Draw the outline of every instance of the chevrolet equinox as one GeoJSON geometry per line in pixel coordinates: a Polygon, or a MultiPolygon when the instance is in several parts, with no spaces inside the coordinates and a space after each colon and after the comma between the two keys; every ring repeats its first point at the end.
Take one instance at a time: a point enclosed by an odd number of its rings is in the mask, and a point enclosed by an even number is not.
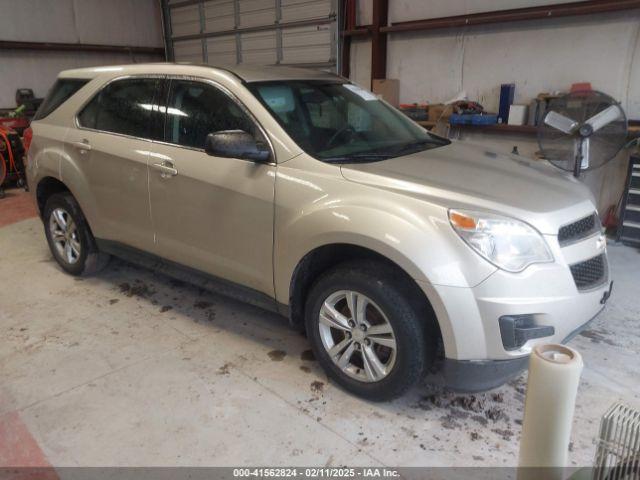
{"type": "Polygon", "coordinates": [[[43,222],[49,248],[62,269],[75,276],[96,273],[114,255],[176,275],[184,271],[226,294],[285,315],[293,326],[305,330],[316,358],[334,381],[352,393],[375,401],[397,397],[435,366],[448,386],[459,391],[480,391],[498,386],[526,367],[531,347],[541,342],[566,342],[601,310],[610,290],[605,241],[591,194],[581,183],[544,163],[433,135],[370,92],[342,78],[326,73],[302,69],[238,66],[227,68],[171,64],[153,64],[78,69],[62,72],[32,122],[33,137],[28,152],[28,181],[43,222]]]}

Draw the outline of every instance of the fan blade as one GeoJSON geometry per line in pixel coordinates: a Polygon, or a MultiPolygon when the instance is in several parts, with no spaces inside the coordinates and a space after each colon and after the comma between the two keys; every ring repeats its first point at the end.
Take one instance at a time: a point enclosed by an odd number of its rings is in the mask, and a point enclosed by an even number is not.
{"type": "Polygon", "coordinates": [[[553,111],[549,111],[545,116],[544,123],[556,129],[561,131],[566,134],[570,134],[578,127],[578,123],[571,119],[553,111]]]}
{"type": "Polygon", "coordinates": [[[595,115],[589,119],[585,122],[591,126],[594,132],[614,121],[619,119],[621,117],[621,113],[620,109],[617,105],[613,105],[595,115]]]}
{"type": "Polygon", "coordinates": [[[582,157],[581,166],[581,170],[584,170],[589,168],[590,143],[590,139],[587,137],[582,140],[582,144],[581,153],[582,157]]]}

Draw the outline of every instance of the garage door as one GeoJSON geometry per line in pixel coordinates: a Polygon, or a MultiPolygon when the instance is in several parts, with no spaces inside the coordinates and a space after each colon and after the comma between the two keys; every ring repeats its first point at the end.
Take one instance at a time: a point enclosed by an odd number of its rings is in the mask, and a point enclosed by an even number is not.
{"type": "Polygon", "coordinates": [[[168,12],[165,25],[170,28],[171,43],[167,47],[172,48],[175,61],[221,65],[226,64],[289,65],[336,69],[337,47],[337,29],[336,0],[170,0],[166,8],[168,12]]]}

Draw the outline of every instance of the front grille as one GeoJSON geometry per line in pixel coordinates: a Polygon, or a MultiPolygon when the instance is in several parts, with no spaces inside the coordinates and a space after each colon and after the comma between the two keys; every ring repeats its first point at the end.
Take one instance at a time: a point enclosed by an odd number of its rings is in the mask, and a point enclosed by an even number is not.
{"type": "Polygon", "coordinates": [[[562,245],[573,242],[586,237],[598,231],[600,227],[600,223],[596,213],[567,225],[561,227],[558,233],[558,240],[561,246],[562,245]]]}
{"type": "Polygon", "coordinates": [[[606,281],[606,258],[604,254],[594,257],[590,259],[570,266],[570,269],[576,285],[579,290],[588,289],[600,285],[606,281]]]}

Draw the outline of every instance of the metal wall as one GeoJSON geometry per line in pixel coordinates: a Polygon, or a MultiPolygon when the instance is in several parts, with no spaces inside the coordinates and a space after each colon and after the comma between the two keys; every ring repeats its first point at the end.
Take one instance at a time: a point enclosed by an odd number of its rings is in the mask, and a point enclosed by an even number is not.
{"type": "Polygon", "coordinates": [[[169,47],[176,61],[223,65],[227,64],[290,65],[335,69],[337,62],[337,0],[208,0],[198,1],[170,0],[164,9],[168,14],[171,41],[169,47]]]}
{"type": "MultiPolygon", "coordinates": [[[[389,33],[387,51],[387,78],[400,79],[400,103],[437,103],[446,101],[464,90],[470,99],[480,101],[490,112],[498,109],[500,83],[516,83],[515,103],[528,103],[541,92],[567,91],[574,82],[591,82],[593,87],[609,94],[621,102],[629,118],[640,119],[640,25],[640,10],[631,10],[623,12],[447,29],[428,32],[389,33]]],[[[389,4],[389,22],[443,17],[507,9],[572,2],[557,0],[391,0],[389,4]]],[[[619,200],[624,182],[628,154],[624,152],[604,167],[584,174],[580,179],[592,189],[602,214],[619,200]]],[[[522,154],[532,157],[539,147],[535,136],[466,131],[457,131],[458,138],[507,153],[516,145],[522,154]]],[[[371,44],[369,38],[353,37],[351,47],[350,78],[363,86],[370,86],[371,44]]],[[[372,1],[357,0],[359,26],[372,23],[372,1]]]]}
{"type": "MultiPolygon", "coordinates": [[[[640,79],[640,11],[631,10],[623,12],[439,30],[430,32],[396,33],[389,34],[387,56],[387,77],[399,79],[401,103],[425,102],[436,103],[450,99],[463,89],[471,99],[478,100],[490,110],[497,110],[500,83],[516,82],[516,103],[527,103],[540,92],[568,90],[572,82],[590,81],[594,87],[611,95],[622,103],[630,118],[640,119],[640,89],[635,87],[640,79]]],[[[433,0],[426,2],[416,0],[394,0],[389,2],[389,23],[393,22],[467,14],[489,11],[573,2],[556,0],[433,0]]],[[[352,39],[351,62],[351,78],[367,87],[370,82],[370,40],[366,37],[352,39]]],[[[371,0],[357,0],[359,25],[371,24],[371,0]]]]}
{"type": "MultiPolygon", "coordinates": [[[[67,43],[72,44],[120,45],[132,47],[163,47],[159,0],[0,0],[0,39],[7,41],[67,43]]],[[[0,51],[0,108],[15,108],[15,92],[18,87],[32,88],[36,96],[44,96],[61,70],[79,67],[163,60],[161,55],[132,53],[20,50],[7,48],[0,51]]]]}

